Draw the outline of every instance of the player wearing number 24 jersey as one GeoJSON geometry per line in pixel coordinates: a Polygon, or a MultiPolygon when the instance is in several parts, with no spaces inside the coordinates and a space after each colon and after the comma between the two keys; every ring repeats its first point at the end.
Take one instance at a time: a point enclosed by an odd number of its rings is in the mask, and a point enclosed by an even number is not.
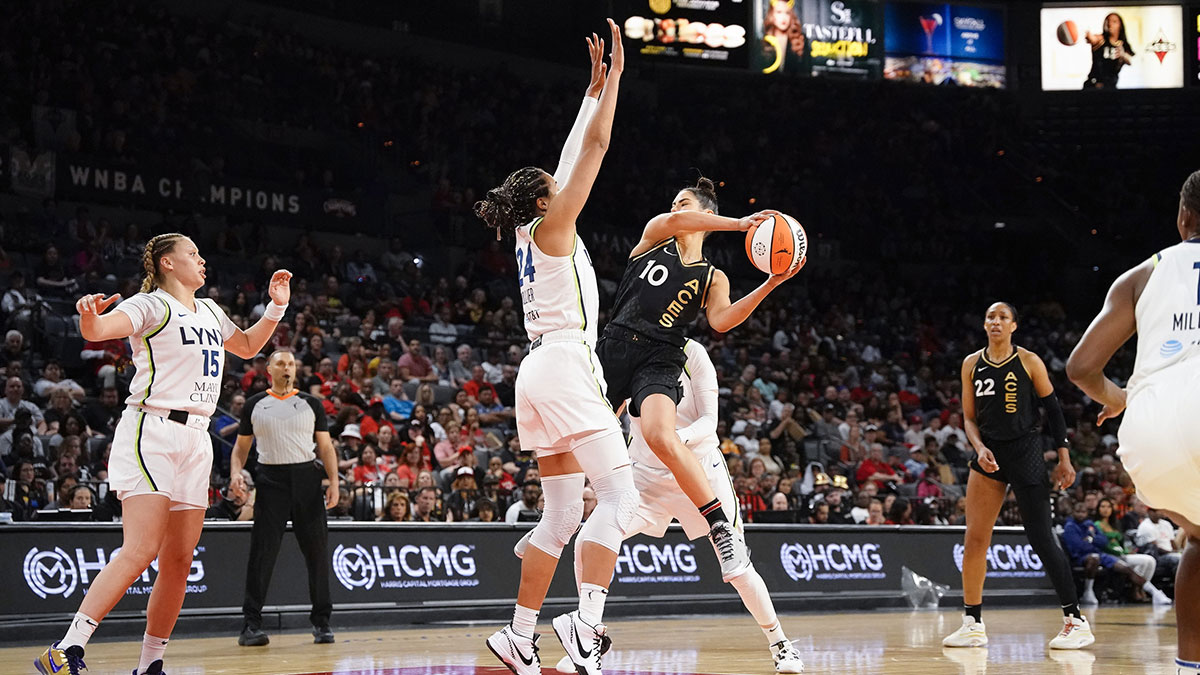
{"type": "Polygon", "coordinates": [[[624,58],[619,27],[609,19],[612,44],[611,69],[603,60],[603,41],[594,35],[587,41],[592,61],[592,80],[553,177],[533,166],[517,170],[476,205],[476,214],[499,234],[513,232],[524,320],[531,351],[521,364],[516,383],[516,422],[521,445],[536,452],[546,504],[541,519],[531,533],[529,550],[522,562],[522,575],[512,622],[489,637],[485,645],[516,675],[541,675],[535,624],[562,550],[582,522],[582,496],[586,475],[596,493],[597,507],[580,532],[583,582],[578,610],[553,619],[555,633],[579,673],[599,675],[602,655],[608,644],[601,614],[620,545],[633,514],[637,498],[628,453],[616,419],[606,400],[603,369],[595,353],[599,303],[596,278],[585,245],[576,230],[576,220],[587,199],[608,145],[624,58]]]}

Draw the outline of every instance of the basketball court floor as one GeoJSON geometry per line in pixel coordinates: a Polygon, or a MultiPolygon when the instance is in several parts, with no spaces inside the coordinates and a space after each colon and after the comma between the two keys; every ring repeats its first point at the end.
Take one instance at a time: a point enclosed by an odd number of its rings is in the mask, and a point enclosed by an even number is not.
{"type": "MultiPolygon", "coordinates": [[[[961,624],[957,611],[884,611],[837,614],[785,614],[782,622],[805,659],[806,673],[853,673],[899,675],[1020,675],[1027,674],[1104,675],[1124,673],[1163,675],[1174,674],[1175,626],[1174,611],[1139,606],[1096,609],[1088,613],[1099,639],[1091,649],[1077,652],[1050,651],[1045,644],[1062,626],[1056,609],[992,609],[984,612],[991,644],[981,649],[942,649],[941,638],[961,624]]],[[[248,674],[397,675],[502,675],[509,673],[484,646],[484,640],[497,626],[490,624],[442,624],[381,631],[338,631],[335,645],[314,645],[307,633],[274,634],[269,647],[238,648],[235,635],[190,639],[178,634],[169,647],[166,672],[172,675],[248,674]]],[[[619,618],[609,624],[615,647],[605,660],[605,673],[624,675],[635,673],[737,675],[774,673],[764,637],[747,614],[638,620],[619,618]]],[[[92,675],[127,675],[136,663],[141,641],[96,642],[88,646],[87,661],[92,675]]],[[[32,660],[43,646],[0,647],[0,674],[33,673],[32,660]]],[[[546,620],[540,624],[543,673],[549,675],[563,652],[546,620]]]]}

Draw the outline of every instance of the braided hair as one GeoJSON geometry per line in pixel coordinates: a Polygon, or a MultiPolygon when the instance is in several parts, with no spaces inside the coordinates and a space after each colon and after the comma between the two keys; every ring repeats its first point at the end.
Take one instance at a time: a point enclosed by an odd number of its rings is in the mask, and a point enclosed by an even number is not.
{"type": "Polygon", "coordinates": [[[681,189],[687,191],[693,194],[703,209],[710,210],[715,214],[719,214],[718,207],[718,202],[715,190],[715,185],[712,180],[701,176],[697,180],[694,186],[688,186],[681,189]]]}
{"type": "Polygon", "coordinates": [[[489,190],[484,199],[477,202],[474,206],[474,212],[488,227],[496,229],[498,233],[515,231],[517,227],[534,219],[538,214],[537,199],[549,196],[549,181],[544,171],[535,167],[524,167],[510,174],[501,186],[489,190]]]}
{"type": "Polygon", "coordinates": [[[1184,206],[1198,215],[1200,215],[1200,171],[1195,171],[1186,180],[1181,190],[1181,198],[1184,206]]]}
{"type": "Polygon", "coordinates": [[[145,275],[139,292],[149,292],[159,287],[159,260],[174,249],[177,242],[187,237],[179,233],[165,233],[152,237],[146,244],[142,258],[143,267],[145,275]]]}

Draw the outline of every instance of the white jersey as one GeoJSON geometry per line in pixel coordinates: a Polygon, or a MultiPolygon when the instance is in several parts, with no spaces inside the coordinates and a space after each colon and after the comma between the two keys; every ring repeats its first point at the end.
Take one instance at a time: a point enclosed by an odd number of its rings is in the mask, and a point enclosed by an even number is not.
{"type": "Polygon", "coordinates": [[[529,340],[533,341],[544,334],[560,330],[582,330],[588,344],[594,346],[597,339],[596,321],[599,309],[599,298],[596,277],[590,256],[582,240],[576,235],[574,248],[570,256],[550,256],[539,249],[532,236],[543,219],[538,218],[525,225],[517,228],[515,250],[525,325],[529,340]]]}
{"type": "Polygon", "coordinates": [[[224,341],[234,334],[236,327],[212,300],[196,298],[196,311],[190,310],[165,291],[157,289],[149,293],[139,293],[121,303],[115,308],[128,316],[134,328],[130,339],[133,363],[136,369],[126,404],[171,410],[180,410],[207,417],[213,414],[221,389],[221,375],[225,360],[224,341]]]}
{"type": "MultiPolygon", "coordinates": [[[[688,339],[683,347],[687,358],[680,380],[683,393],[677,407],[676,427],[679,437],[699,459],[703,459],[720,446],[716,432],[718,413],[718,384],[714,365],[703,346],[692,340],[688,339]]],[[[631,443],[629,449],[631,459],[636,463],[662,469],[667,468],[649,447],[645,441],[640,428],[640,418],[631,416],[631,443]]]]}
{"type": "Polygon", "coordinates": [[[1151,375],[1174,365],[1200,356],[1200,241],[1185,241],[1155,255],[1153,270],[1135,308],[1137,332],[1137,351],[1134,370],[1127,387],[1131,394],[1151,375]]]}

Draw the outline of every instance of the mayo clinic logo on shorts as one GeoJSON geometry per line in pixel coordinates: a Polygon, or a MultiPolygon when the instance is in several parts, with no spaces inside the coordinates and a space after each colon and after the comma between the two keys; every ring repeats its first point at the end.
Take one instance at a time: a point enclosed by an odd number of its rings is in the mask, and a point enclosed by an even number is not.
{"type": "Polygon", "coordinates": [[[358,544],[352,546],[338,545],[332,555],[332,565],[336,578],[347,590],[381,588],[473,587],[481,583],[475,577],[477,568],[474,556],[475,546],[461,544],[432,547],[425,545],[388,546],[384,548],[377,546],[366,547],[358,544]]]}
{"type": "Polygon", "coordinates": [[[625,583],[695,583],[700,581],[695,553],[695,547],[692,543],[669,544],[638,543],[634,544],[624,543],[617,560],[614,572],[616,580],[625,583]]]}
{"type": "Polygon", "coordinates": [[[849,579],[886,579],[879,545],[872,543],[847,545],[838,543],[820,544],[788,543],[780,547],[780,562],[786,574],[794,581],[849,579]]]}
{"type": "MultiPolygon", "coordinates": [[[[41,549],[33,547],[26,554],[22,564],[24,578],[28,587],[34,594],[43,599],[53,596],[69,597],[90,584],[93,575],[101,570],[108,562],[119,554],[119,548],[106,554],[103,548],[87,549],[75,548],[72,554],[60,547],[41,549]]],[[[196,583],[203,581],[205,575],[203,562],[197,557],[193,561],[188,578],[187,593],[203,593],[207,591],[207,585],[196,583]]],[[[152,588],[151,571],[157,572],[158,562],[156,558],[128,590],[125,595],[148,595],[152,588]]],[[[205,550],[199,546],[193,554],[197,556],[205,550]]]]}
{"type": "Polygon", "coordinates": [[[1178,340],[1172,339],[1164,342],[1160,347],[1159,353],[1162,358],[1171,358],[1183,350],[1183,344],[1178,340]]]}
{"type": "MultiPolygon", "coordinates": [[[[1034,552],[1032,546],[1027,544],[1021,545],[994,544],[988,548],[986,556],[988,567],[987,576],[994,578],[1037,578],[1046,576],[1043,563],[1039,556],[1034,552]]],[[[953,557],[956,566],[961,573],[965,549],[962,544],[955,544],[953,551],[953,557]]]]}

